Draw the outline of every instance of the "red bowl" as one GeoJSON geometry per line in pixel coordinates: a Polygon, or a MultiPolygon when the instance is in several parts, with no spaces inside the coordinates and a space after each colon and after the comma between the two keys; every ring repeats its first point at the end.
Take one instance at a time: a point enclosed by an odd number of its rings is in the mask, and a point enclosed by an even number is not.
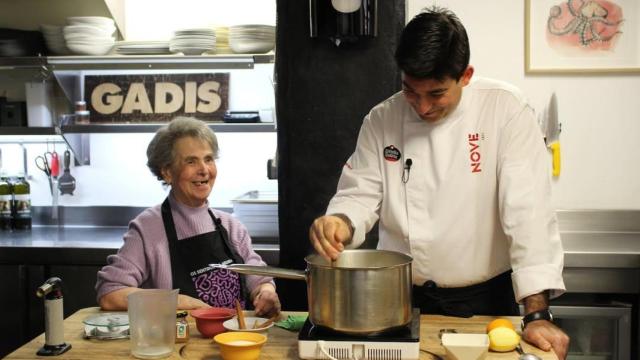
{"type": "Polygon", "coordinates": [[[203,337],[212,337],[227,330],[223,327],[223,322],[235,316],[236,312],[234,309],[213,307],[209,308],[198,309],[190,311],[190,315],[196,319],[196,327],[203,337]]]}

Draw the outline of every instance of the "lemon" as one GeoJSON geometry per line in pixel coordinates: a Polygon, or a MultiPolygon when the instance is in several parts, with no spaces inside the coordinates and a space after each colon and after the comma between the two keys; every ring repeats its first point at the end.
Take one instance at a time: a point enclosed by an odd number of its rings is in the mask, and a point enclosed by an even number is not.
{"type": "Polygon", "coordinates": [[[488,334],[490,343],[489,348],[493,351],[502,352],[506,352],[513,351],[520,342],[520,337],[516,331],[507,327],[498,327],[491,330],[488,334]]]}

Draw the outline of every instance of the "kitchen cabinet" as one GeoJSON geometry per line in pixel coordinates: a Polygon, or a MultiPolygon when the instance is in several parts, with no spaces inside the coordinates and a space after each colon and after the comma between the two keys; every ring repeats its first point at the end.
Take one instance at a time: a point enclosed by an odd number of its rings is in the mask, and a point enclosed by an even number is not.
{"type": "Polygon", "coordinates": [[[96,305],[95,292],[96,273],[104,265],[29,264],[16,264],[0,265],[0,279],[3,285],[3,295],[0,299],[0,304],[4,326],[0,327],[0,337],[4,340],[0,341],[0,357],[4,356],[26,342],[44,331],[44,308],[43,299],[36,297],[36,289],[48,278],[54,276],[59,277],[63,280],[64,312],[64,317],[68,317],[79,309],[96,305]]]}
{"type": "Polygon", "coordinates": [[[26,336],[26,327],[28,323],[25,317],[25,313],[21,310],[25,302],[25,294],[24,267],[17,265],[0,265],[0,279],[3,289],[3,296],[0,297],[0,307],[2,310],[2,316],[3,326],[0,326],[0,356],[1,357],[23,344],[26,336]]]}

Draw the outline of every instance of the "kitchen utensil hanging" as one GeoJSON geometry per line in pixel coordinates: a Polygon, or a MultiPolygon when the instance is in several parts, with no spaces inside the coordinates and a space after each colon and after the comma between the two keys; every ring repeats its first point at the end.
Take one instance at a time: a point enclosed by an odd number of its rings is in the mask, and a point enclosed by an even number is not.
{"type": "Polygon", "coordinates": [[[75,190],[76,184],[75,178],[70,174],[70,152],[67,148],[64,153],[64,174],[60,177],[59,181],[58,186],[62,195],[66,194],[73,195],[73,191],[75,190]]]}

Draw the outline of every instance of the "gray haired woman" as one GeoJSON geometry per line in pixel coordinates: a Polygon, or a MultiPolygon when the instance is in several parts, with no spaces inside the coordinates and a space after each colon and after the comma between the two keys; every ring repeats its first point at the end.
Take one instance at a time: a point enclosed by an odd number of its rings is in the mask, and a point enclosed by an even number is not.
{"type": "Polygon", "coordinates": [[[158,130],[147,149],[148,166],[153,174],[164,184],[170,187],[170,193],[163,203],[145,210],[133,220],[124,236],[124,243],[116,255],[110,255],[105,266],[99,272],[96,286],[98,302],[103,310],[127,310],[127,294],[142,288],[180,289],[178,309],[192,309],[211,306],[233,308],[237,299],[244,306],[251,302],[257,314],[271,316],[280,312],[280,303],[272,278],[260,276],[241,277],[233,272],[208,265],[217,264],[244,263],[254,265],[266,265],[252,247],[250,237],[245,226],[229,214],[209,207],[208,199],[217,175],[216,160],[218,153],[218,143],[214,132],[203,122],[194,118],[178,117],[158,130]]]}

